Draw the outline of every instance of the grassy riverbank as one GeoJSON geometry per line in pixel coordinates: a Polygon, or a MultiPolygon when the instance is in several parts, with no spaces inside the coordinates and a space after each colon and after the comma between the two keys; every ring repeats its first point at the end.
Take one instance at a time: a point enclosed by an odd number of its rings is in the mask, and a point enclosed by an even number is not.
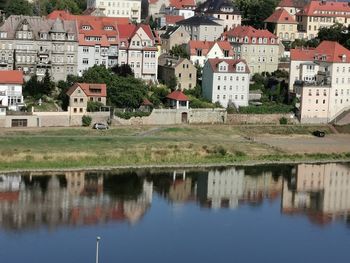
{"type": "Polygon", "coordinates": [[[234,163],[253,161],[280,161],[289,160],[293,161],[350,159],[350,150],[343,149],[332,152],[322,151],[288,151],[282,146],[277,147],[259,140],[259,136],[267,136],[271,139],[282,140],[284,136],[300,136],[304,139],[314,139],[309,133],[316,129],[321,129],[331,133],[327,126],[321,127],[309,126],[202,126],[146,127],[128,127],[116,128],[106,131],[98,131],[87,128],[63,128],[20,130],[0,130],[0,170],[27,169],[58,169],[137,165],[166,165],[181,164],[188,165],[234,163]]]}

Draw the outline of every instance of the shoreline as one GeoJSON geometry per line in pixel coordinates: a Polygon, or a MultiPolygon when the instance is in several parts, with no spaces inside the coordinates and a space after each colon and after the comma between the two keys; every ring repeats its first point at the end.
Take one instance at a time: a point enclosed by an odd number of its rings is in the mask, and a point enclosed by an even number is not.
{"type": "Polygon", "coordinates": [[[161,164],[139,165],[128,165],[106,166],[95,167],[77,168],[58,168],[46,169],[48,168],[28,169],[0,170],[0,174],[27,173],[47,173],[68,172],[91,171],[89,172],[98,171],[111,172],[115,170],[130,170],[153,169],[190,169],[188,170],[197,169],[219,168],[225,167],[225,168],[237,166],[242,166],[247,167],[261,165],[292,165],[304,163],[307,164],[314,164],[337,163],[350,163],[350,158],[345,159],[320,159],[298,160],[279,160],[273,161],[269,160],[263,161],[256,160],[248,161],[240,161],[228,163],[219,163],[197,164],[161,164]]]}

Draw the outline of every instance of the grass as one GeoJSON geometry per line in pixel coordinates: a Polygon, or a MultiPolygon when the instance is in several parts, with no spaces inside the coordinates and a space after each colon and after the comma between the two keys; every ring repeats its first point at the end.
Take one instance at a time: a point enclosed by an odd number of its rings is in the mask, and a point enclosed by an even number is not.
{"type": "MultiPolygon", "coordinates": [[[[136,165],[161,165],[184,164],[196,165],[203,164],[217,164],[256,161],[340,159],[350,158],[350,154],[346,153],[338,154],[287,154],[282,150],[267,145],[254,142],[246,138],[252,134],[288,134],[292,133],[307,134],[314,130],[315,126],[253,126],[200,125],[196,126],[150,127],[126,127],[116,128],[105,131],[98,131],[87,128],[65,128],[12,130],[8,129],[0,130],[0,170],[27,169],[79,168],[136,165]]],[[[322,126],[317,126],[317,129],[321,128],[326,129],[322,126]]]]}
{"type": "Polygon", "coordinates": [[[336,130],[340,133],[350,133],[350,125],[344,125],[340,126],[335,126],[336,130]]]}

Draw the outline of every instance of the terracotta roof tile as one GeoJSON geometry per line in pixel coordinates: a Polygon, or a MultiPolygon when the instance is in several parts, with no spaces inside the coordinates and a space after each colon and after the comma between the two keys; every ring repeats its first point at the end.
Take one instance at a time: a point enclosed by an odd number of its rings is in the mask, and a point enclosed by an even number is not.
{"type": "Polygon", "coordinates": [[[306,5],[298,14],[298,15],[307,16],[315,15],[319,16],[328,17],[335,17],[333,16],[342,17],[350,17],[349,13],[350,11],[350,5],[346,2],[323,1],[322,1],[312,1],[306,5]],[[340,13],[335,15],[335,14],[332,12],[338,12],[340,13]]]}
{"type": "Polygon", "coordinates": [[[87,83],[76,83],[65,93],[69,96],[79,87],[81,88],[86,95],[86,96],[91,97],[89,96],[98,97],[106,97],[107,95],[107,91],[106,84],[87,83]]]}
{"type": "Polygon", "coordinates": [[[245,37],[248,37],[248,42],[243,43],[252,44],[252,43],[253,38],[257,39],[255,44],[259,44],[258,42],[258,38],[267,38],[267,43],[259,43],[264,45],[269,44],[274,45],[278,45],[278,37],[267,30],[263,29],[256,29],[251,26],[238,26],[236,27],[231,29],[222,34],[222,39],[227,40],[228,38],[226,37],[233,37],[237,38],[242,39],[242,44],[245,37]]]}
{"type": "Polygon", "coordinates": [[[170,0],[169,6],[179,9],[181,9],[185,7],[196,7],[196,3],[195,0],[170,0]]]}
{"type": "Polygon", "coordinates": [[[167,95],[166,98],[179,101],[189,101],[188,97],[182,92],[179,90],[175,90],[177,91],[174,91],[167,95]]]}
{"type": "Polygon", "coordinates": [[[297,23],[293,17],[293,16],[290,15],[285,9],[281,8],[282,9],[277,9],[272,15],[265,20],[265,22],[273,23],[290,24],[297,24],[297,23]]]}
{"type": "MultiPolygon", "coordinates": [[[[247,64],[245,60],[241,59],[223,59],[215,58],[213,59],[208,59],[208,62],[206,63],[210,63],[211,69],[212,67],[213,72],[219,72],[218,69],[218,64],[220,64],[222,62],[226,62],[228,65],[228,73],[235,73],[237,72],[236,69],[237,64],[241,62],[245,64],[246,68],[245,72],[242,73],[250,73],[250,71],[247,64]]],[[[243,72],[238,72],[241,73],[243,72]]]]}
{"type": "Polygon", "coordinates": [[[5,71],[0,71],[0,84],[15,84],[22,85],[24,81],[23,80],[23,72],[18,70],[3,70],[5,71]]]}
{"type": "Polygon", "coordinates": [[[207,41],[191,40],[190,42],[189,40],[188,46],[190,51],[190,55],[195,55],[197,54],[197,50],[200,49],[202,50],[202,56],[206,56],[214,46],[217,43],[222,51],[227,50],[229,51],[229,56],[233,56],[234,54],[233,49],[231,45],[228,41],[207,41]]]}

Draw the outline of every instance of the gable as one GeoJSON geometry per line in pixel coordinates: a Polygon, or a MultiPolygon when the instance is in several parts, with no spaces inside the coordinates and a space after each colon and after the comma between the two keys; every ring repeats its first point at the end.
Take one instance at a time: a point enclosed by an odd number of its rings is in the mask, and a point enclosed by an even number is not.
{"type": "Polygon", "coordinates": [[[211,48],[208,53],[208,56],[211,57],[222,57],[224,56],[223,52],[219,46],[218,43],[215,43],[211,48]]]}

